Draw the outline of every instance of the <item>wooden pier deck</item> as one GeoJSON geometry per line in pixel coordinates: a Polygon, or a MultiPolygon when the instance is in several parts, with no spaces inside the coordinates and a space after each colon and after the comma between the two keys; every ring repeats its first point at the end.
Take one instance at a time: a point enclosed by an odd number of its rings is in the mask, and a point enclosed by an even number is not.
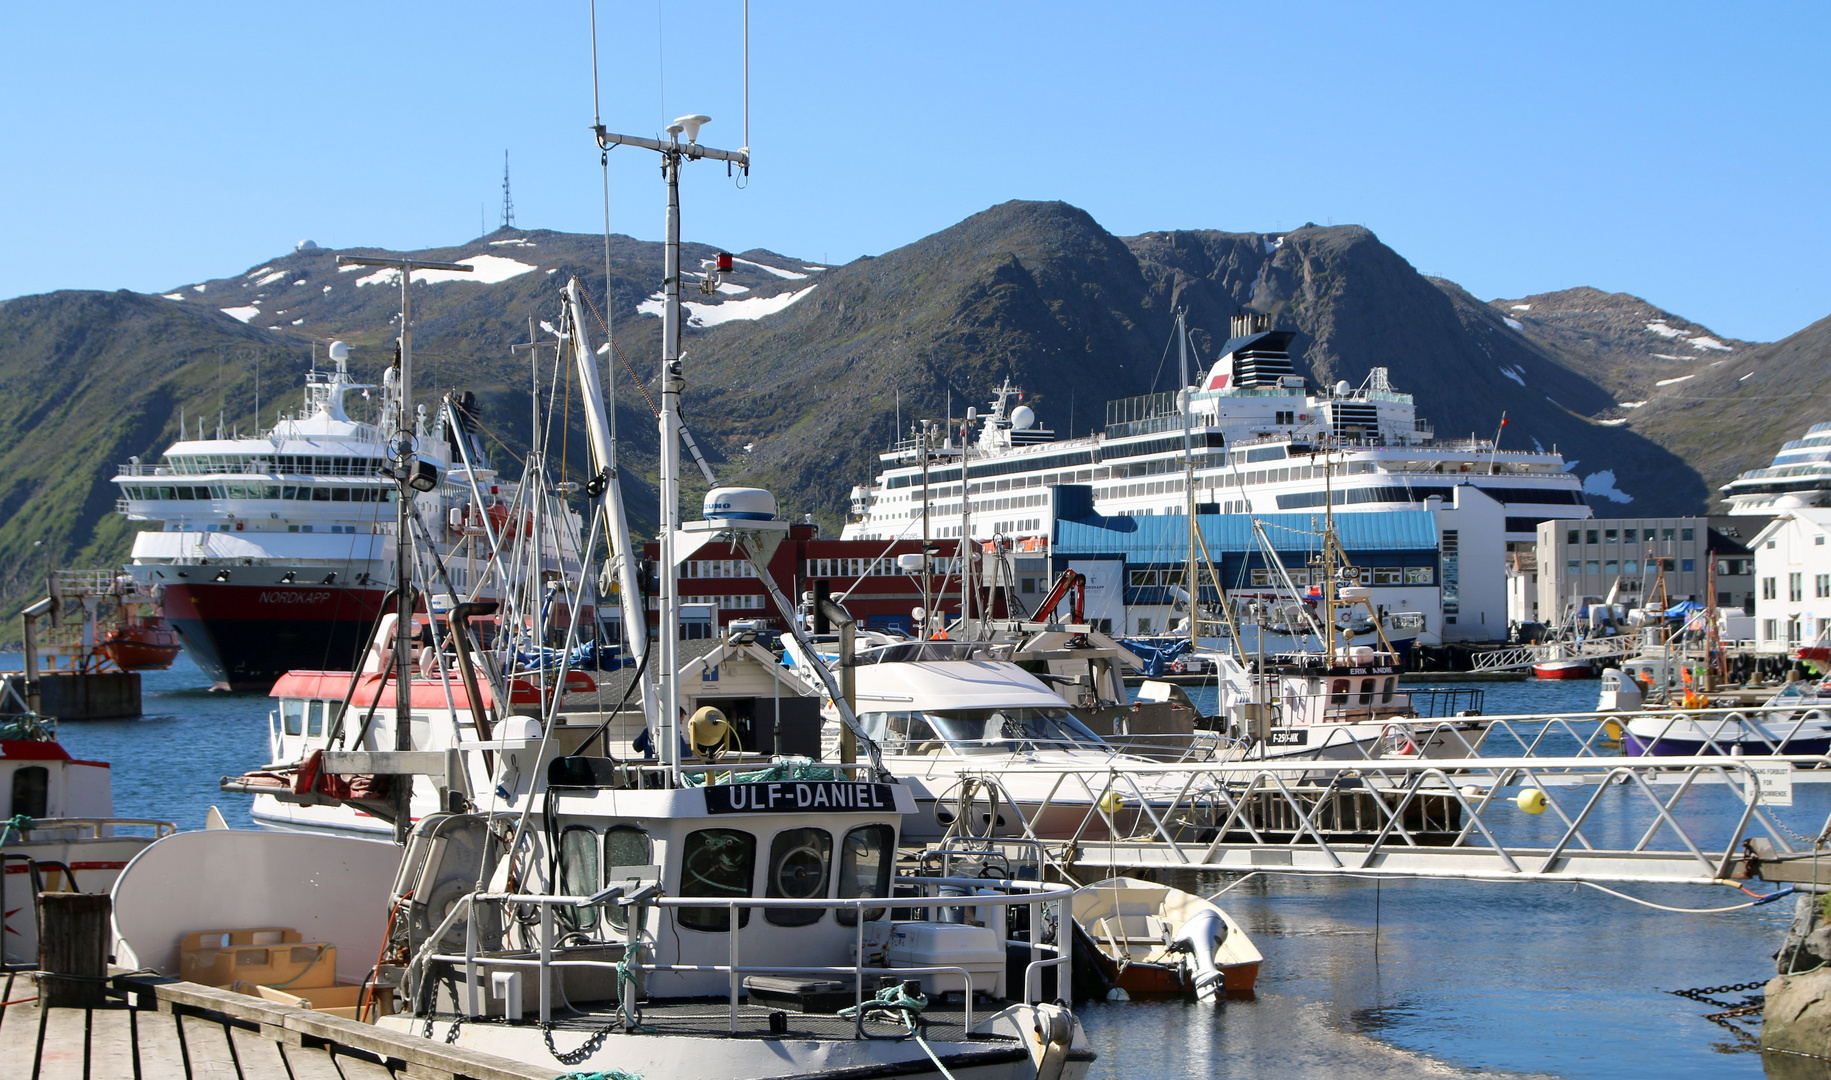
{"type": "Polygon", "coordinates": [[[117,976],[108,1007],[40,1009],[30,972],[0,974],[0,1068],[7,1080],[421,1080],[552,1080],[567,1070],[562,1064],[546,1069],[227,991],[159,977],[117,976]]]}

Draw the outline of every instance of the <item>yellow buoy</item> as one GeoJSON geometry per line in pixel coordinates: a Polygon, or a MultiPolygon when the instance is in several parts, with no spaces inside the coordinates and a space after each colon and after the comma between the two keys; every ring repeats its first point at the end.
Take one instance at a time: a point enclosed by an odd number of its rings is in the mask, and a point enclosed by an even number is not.
{"type": "Polygon", "coordinates": [[[1546,795],[1542,790],[1535,788],[1524,788],[1515,799],[1517,807],[1526,813],[1535,815],[1543,812],[1547,805],[1546,795]]]}
{"type": "Polygon", "coordinates": [[[1109,789],[1100,798],[1097,804],[1100,810],[1108,814],[1116,813],[1124,804],[1124,798],[1117,792],[1109,789]]]}

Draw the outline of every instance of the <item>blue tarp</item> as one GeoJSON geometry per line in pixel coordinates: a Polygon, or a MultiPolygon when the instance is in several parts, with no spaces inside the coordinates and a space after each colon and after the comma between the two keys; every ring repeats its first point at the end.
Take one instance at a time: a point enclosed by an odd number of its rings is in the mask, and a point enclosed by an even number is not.
{"type": "Polygon", "coordinates": [[[1190,650],[1190,642],[1185,638],[1172,639],[1123,639],[1120,643],[1131,652],[1138,656],[1144,665],[1141,672],[1146,678],[1156,678],[1165,674],[1173,661],[1190,650]]]}
{"type": "Polygon", "coordinates": [[[1679,603],[1666,610],[1663,616],[1670,618],[1685,617],[1705,609],[1703,604],[1693,601],[1686,600],[1679,603]]]}

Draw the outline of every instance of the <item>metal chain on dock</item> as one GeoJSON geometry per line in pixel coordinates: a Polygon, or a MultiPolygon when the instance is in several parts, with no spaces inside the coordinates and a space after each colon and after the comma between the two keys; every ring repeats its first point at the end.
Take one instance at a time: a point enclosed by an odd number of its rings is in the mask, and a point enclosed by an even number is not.
{"type": "Polygon", "coordinates": [[[557,1049],[552,1037],[553,1025],[549,1023],[541,1025],[548,1050],[561,1064],[570,1066],[578,1064],[590,1058],[600,1048],[607,1037],[619,1025],[613,1022],[604,1026],[590,1035],[585,1042],[573,1051],[563,1053],[557,1049]]]}

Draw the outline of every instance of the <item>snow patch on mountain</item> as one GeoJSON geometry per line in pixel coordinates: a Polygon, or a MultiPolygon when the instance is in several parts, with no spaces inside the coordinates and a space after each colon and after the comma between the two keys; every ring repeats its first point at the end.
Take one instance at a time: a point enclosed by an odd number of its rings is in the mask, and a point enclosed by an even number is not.
{"type": "Polygon", "coordinates": [[[1614,502],[1625,504],[1633,502],[1633,496],[1619,490],[1616,484],[1616,476],[1613,470],[1600,470],[1585,477],[1583,483],[1583,491],[1587,494],[1606,498],[1614,502]]]}

